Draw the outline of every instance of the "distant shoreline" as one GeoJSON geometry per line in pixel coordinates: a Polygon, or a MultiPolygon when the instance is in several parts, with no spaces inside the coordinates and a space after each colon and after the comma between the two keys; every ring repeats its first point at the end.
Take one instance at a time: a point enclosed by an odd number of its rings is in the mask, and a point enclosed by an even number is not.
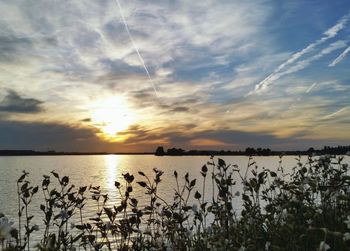
{"type": "Polygon", "coordinates": [[[338,151],[340,149],[330,148],[326,150],[300,151],[274,151],[264,152],[230,151],[216,151],[212,150],[202,151],[197,150],[185,151],[180,151],[162,152],[161,154],[158,152],[113,152],[67,152],[45,151],[23,150],[0,150],[0,156],[71,156],[104,155],[150,155],[162,157],[163,156],[292,156],[290,155],[297,156],[308,156],[313,155],[318,156],[327,154],[336,155],[350,155],[348,149],[342,149],[342,151],[338,151]]]}
{"type": "Polygon", "coordinates": [[[155,154],[150,152],[134,153],[127,153],[123,152],[119,153],[97,152],[58,152],[50,151],[44,152],[28,150],[0,150],[0,156],[69,156],[90,155],[153,155],[155,154]]]}

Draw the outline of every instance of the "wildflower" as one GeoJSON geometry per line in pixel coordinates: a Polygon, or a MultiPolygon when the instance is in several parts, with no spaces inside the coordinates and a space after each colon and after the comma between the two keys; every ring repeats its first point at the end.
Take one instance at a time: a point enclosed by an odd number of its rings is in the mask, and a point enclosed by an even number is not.
{"type": "Polygon", "coordinates": [[[11,233],[13,222],[8,219],[9,218],[5,217],[6,216],[0,218],[0,239],[7,239],[11,238],[11,233]]]}
{"type": "Polygon", "coordinates": [[[310,219],[308,219],[307,222],[308,225],[311,225],[313,221],[310,219]]]}
{"type": "Polygon", "coordinates": [[[271,244],[269,241],[265,243],[265,250],[268,251],[269,251],[269,248],[271,244]]]}
{"type": "Polygon", "coordinates": [[[293,197],[291,200],[292,202],[297,203],[300,201],[294,196],[293,197]]]}
{"type": "Polygon", "coordinates": [[[75,228],[75,224],[73,223],[71,223],[71,229],[74,229],[75,228]]]}
{"type": "Polygon", "coordinates": [[[33,228],[34,231],[39,231],[39,226],[38,225],[34,225],[33,228]]]}
{"type": "Polygon", "coordinates": [[[328,244],[323,241],[320,242],[319,251],[326,251],[331,248],[328,244]]]}
{"type": "Polygon", "coordinates": [[[317,213],[322,214],[323,212],[323,210],[319,208],[319,209],[316,210],[317,213]]]}
{"type": "Polygon", "coordinates": [[[146,235],[152,235],[152,234],[149,228],[147,228],[144,233],[146,235]]]}
{"type": "Polygon", "coordinates": [[[166,251],[170,251],[174,250],[174,248],[172,244],[170,242],[167,246],[166,244],[166,251]]]}
{"type": "Polygon", "coordinates": [[[343,238],[344,241],[346,241],[350,240],[350,233],[346,232],[348,233],[344,233],[343,238]]]}
{"type": "Polygon", "coordinates": [[[186,233],[187,237],[190,237],[188,238],[192,237],[192,231],[191,231],[187,229],[186,233]]]}
{"type": "Polygon", "coordinates": [[[344,221],[345,224],[347,224],[347,228],[350,229],[350,216],[347,216],[347,220],[344,221]]]}
{"type": "Polygon", "coordinates": [[[107,231],[111,229],[112,225],[109,221],[108,223],[107,221],[106,228],[107,231]]]}
{"type": "Polygon", "coordinates": [[[157,238],[156,243],[157,247],[161,247],[163,243],[162,239],[161,238],[157,238]]]}
{"type": "Polygon", "coordinates": [[[195,212],[197,212],[198,207],[197,204],[193,204],[192,206],[192,210],[195,212]]]}
{"type": "Polygon", "coordinates": [[[283,209],[282,212],[281,216],[284,218],[286,218],[288,216],[288,212],[287,209],[283,209]]]}
{"type": "Polygon", "coordinates": [[[59,215],[61,216],[59,217],[63,220],[67,219],[68,217],[68,215],[66,211],[64,210],[62,210],[59,215]]]}
{"type": "Polygon", "coordinates": [[[214,231],[213,230],[211,226],[208,226],[206,230],[208,231],[206,232],[210,234],[214,231]]]}
{"type": "Polygon", "coordinates": [[[238,190],[235,194],[235,196],[239,197],[240,196],[240,192],[238,190]]]}

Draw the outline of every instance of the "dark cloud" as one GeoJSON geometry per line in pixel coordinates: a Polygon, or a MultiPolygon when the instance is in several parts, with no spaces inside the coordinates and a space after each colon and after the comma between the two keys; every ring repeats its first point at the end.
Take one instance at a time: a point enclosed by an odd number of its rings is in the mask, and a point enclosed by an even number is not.
{"type": "Polygon", "coordinates": [[[91,122],[91,118],[86,118],[79,121],[83,122],[91,122]]]}
{"type": "Polygon", "coordinates": [[[84,127],[68,124],[37,122],[28,122],[18,121],[0,120],[0,149],[28,149],[45,151],[49,149],[60,151],[95,152],[142,152],[153,151],[158,144],[149,143],[150,139],[163,137],[161,135],[157,136],[155,132],[150,131],[137,125],[130,127],[128,132],[123,133],[128,137],[132,136],[133,138],[124,143],[116,142],[107,142],[101,139],[96,135],[98,132],[95,128],[89,127],[84,127]]]}
{"type": "Polygon", "coordinates": [[[137,74],[144,75],[144,71],[143,68],[137,66],[133,66],[128,64],[121,60],[102,59],[100,62],[104,68],[110,72],[111,74],[120,76],[121,75],[137,74]]]}
{"type": "Polygon", "coordinates": [[[154,91],[152,94],[150,89],[141,89],[143,90],[139,90],[131,92],[132,97],[136,99],[146,99],[153,98],[154,96],[154,91]]]}
{"type": "Polygon", "coordinates": [[[83,127],[67,124],[28,122],[2,120],[0,123],[0,149],[24,149],[43,150],[52,149],[57,151],[106,152],[147,152],[154,151],[158,145],[162,145],[167,148],[172,147],[180,147],[188,150],[190,149],[243,150],[247,147],[269,147],[274,150],[305,150],[312,146],[318,148],[328,145],[348,144],[344,141],[316,140],[310,140],[298,138],[289,138],[281,139],[269,134],[228,130],[206,131],[184,134],[185,128],[194,128],[191,124],[180,126],[175,130],[166,131],[166,128],[158,128],[151,130],[138,125],[131,126],[128,131],[118,134],[127,137],[126,141],[113,143],[104,141],[96,136],[96,129],[89,127],[83,127]],[[223,142],[222,146],[218,145],[211,147],[207,145],[205,146],[191,145],[191,140],[213,140],[217,142],[223,142]]]}
{"type": "Polygon", "coordinates": [[[175,107],[170,110],[173,112],[188,112],[190,109],[187,107],[181,106],[177,106],[179,107],[175,107]]]}
{"type": "MultiPolygon", "coordinates": [[[[130,39],[126,31],[123,23],[116,19],[114,19],[106,23],[102,28],[102,30],[106,37],[110,39],[112,41],[118,41],[118,43],[130,43],[130,39]]],[[[138,29],[134,29],[134,27],[130,26],[129,28],[130,32],[135,40],[140,39],[145,39],[149,38],[150,35],[146,32],[138,29]]],[[[143,23],[146,20],[142,20],[143,23]]]]}
{"type": "Polygon", "coordinates": [[[11,61],[15,59],[15,58],[19,56],[19,54],[24,53],[31,47],[32,47],[32,41],[27,38],[25,38],[17,37],[13,35],[9,35],[3,36],[5,35],[0,35],[0,61],[11,61]]]}
{"type": "Polygon", "coordinates": [[[300,135],[294,137],[284,138],[279,138],[271,134],[255,132],[247,132],[232,130],[208,130],[185,134],[186,129],[193,129],[194,125],[189,124],[178,128],[178,130],[162,131],[146,131],[140,128],[132,134],[124,144],[137,144],[141,139],[143,143],[148,141],[152,142],[159,141],[168,142],[163,146],[168,147],[180,147],[188,150],[193,149],[216,150],[243,150],[248,147],[260,147],[264,148],[268,147],[274,150],[306,150],[310,147],[322,148],[325,145],[334,145],[341,144],[345,145],[349,142],[345,140],[341,142],[339,141],[331,141],[326,139],[322,140],[313,140],[301,138],[300,135]],[[194,140],[212,140],[216,142],[222,142],[222,145],[216,145],[212,147],[207,145],[203,146],[197,145],[193,146],[190,142],[194,140]]]}
{"type": "Polygon", "coordinates": [[[41,106],[43,102],[39,100],[31,98],[24,98],[20,96],[17,92],[11,90],[0,103],[0,111],[5,112],[26,113],[36,113],[41,111],[42,107],[41,106]]]}
{"type": "Polygon", "coordinates": [[[98,142],[93,130],[79,128],[69,125],[50,123],[29,122],[11,121],[1,121],[0,126],[0,149],[24,149],[43,150],[47,150],[48,148],[56,150],[83,151],[93,150],[98,142]]]}

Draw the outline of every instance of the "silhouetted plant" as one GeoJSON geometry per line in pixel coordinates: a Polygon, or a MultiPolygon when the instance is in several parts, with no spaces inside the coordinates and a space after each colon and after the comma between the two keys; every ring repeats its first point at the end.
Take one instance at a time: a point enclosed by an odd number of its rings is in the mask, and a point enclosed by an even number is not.
{"type": "MultiPolygon", "coordinates": [[[[216,161],[213,157],[200,170],[200,180],[192,179],[187,172],[182,179],[175,170],[174,174],[175,182],[174,197],[165,199],[160,196],[159,191],[163,172],[157,169],[153,169],[153,175],[149,176],[140,171],[137,183],[147,197],[147,203],[142,205],[134,195],[135,176],[129,173],[123,174],[123,180],[114,182],[119,201],[113,205],[110,201],[108,194],[104,194],[99,186],[87,186],[76,188],[71,184],[68,176],[60,177],[59,173],[53,172],[48,176],[44,175],[41,187],[45,201],[40,205],[43,217],[42,237],[36,248],[43,251],[58,250],[73,250],[80,248],[87,250],[212,250],[297,250],[350,250],[350,186],[349,166],[343,162],[343,157],[323,156],[317,159],[310,156],[304,165],[298,157],[296,166],[291,173],[286,173],[282,165],[282,156],[276,171],[258,167],[253,158],[249,158],[247,168],[241,170],[235,165],[230,165],[220,158],[216,161]],[[84,207],[88,201],[96,205],[96,214],[88,218],[84,216],[84,207]],[[240,197],[242,209],[238,212],[236,202],[240,197]],[[243,191],[237,190],[237,185],[243,185],[243,191]],[[210,189],[213,194],[206,194],[210,189]]],[[[33,217],[30,213],[32,199],[39,190],[39,186],[31,186],[28,180],[28,173],[24,172],[17,182],[18,194],[18,231],[4,215],[0,213],[0,241],[2,249],[11,250],[21,250],[33,248],[30,236],[39,228],[32,224],[33,217]]]]}

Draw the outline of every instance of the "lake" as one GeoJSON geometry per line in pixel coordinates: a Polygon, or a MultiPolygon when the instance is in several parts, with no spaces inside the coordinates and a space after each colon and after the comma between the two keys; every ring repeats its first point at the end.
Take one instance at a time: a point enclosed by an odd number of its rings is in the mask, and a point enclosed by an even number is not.
{"type": "MultiPolygon", "coordinates": [[[[151,155],[87,155],[85,156],[20,156],[0,157],[0,211],[11,218],[16,220],[17,206],[16,181],[24,170],[29,171],[29,179],[33,186],[40,185],[44,174],[49,175],[51,171],[55,170],[62,176],[66,175],[70,177],[71,182],[77,187],[87,185],[99,185],[104,193],[108,193],[110,199],[109,206],[119,201],[119,197],[114,186],[114,181],[118,180],[122,181],[122,174],[128,172],[135,175],[135,181],[140,181],[143,177],[136,172],[142,171],[147,175],[151,175],[154,168],[164,171],[159,190],[162,197],[166,200],[171,201],[174,194],[174,189],[176,185],[173,173],[175,169],[182,178],[188,171],[190,175],[190,179],[197,179],[198,190],[201,191],[202,177],[200,174],[201,167],[210,160],[210,156],[164,156],[160,157],[151,155]]],[[[274,171],[278,168],[279,156],[270,156],[268,157],[254,157],[254,160],[260,168],[264,167],[274,171]]],[[[247,167],[249,159],[247,156],[221,156],[227,164],[237,165],[244,173],[247,167]]],[[[39,208],[43,196],[40,189],[31,206],[31,212],[34,216],[34,223],[41,224],[43,215],[39,208]]],[[[282,159],[282,165],[287,172],[291,171],[296,165],[297,161],[297,156],[284,156],[282,159]]],[[[146,204],[148,198],[141,187],[135,184],[134,188],[133,195],[140,200],[141,205],[146,204]]],[[[85,218],[93,216],[96,210],[96,206],[88,202],[85,209],[85,218]]],[[[237,174],[236,179],[237,183],[236,188],[240,192],[242,188],[240,179],[237,174]]],[[[237,198],[237,204],[233,206],[239,211],[241,206],[240,198],[237,198]]],[[[209,201],[211,188],[209,183],[206,193],[209,201]]],[[[345,162],[350,163],[350,159],[347,155],[345,162]]],[[[301,161],[305,162],[307,157],[303,156],[301,161]]],[[[208,166],[210,171],[212,167],[208,166]]]]}

